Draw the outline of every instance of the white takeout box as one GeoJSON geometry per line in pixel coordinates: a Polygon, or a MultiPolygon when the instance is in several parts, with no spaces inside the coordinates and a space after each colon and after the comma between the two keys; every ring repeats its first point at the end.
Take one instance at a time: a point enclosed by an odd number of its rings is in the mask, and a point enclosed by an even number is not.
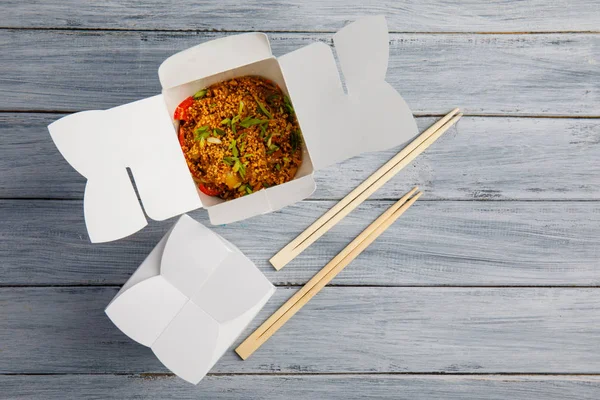
{"type": "Polygon", "coordinates": [[[153,220],[163,220],[202,207],[207,208],[212,224],[225,224],[280,209],[310,196],[315,190],[314,171],[364,152],[383,150],[403,144],[418,132],[411,112],[404,100],[385,80],[389,54],[389,38],[385,17],[378,16],[361,19],[345,27],[332,37],[345,83],[344,89],[332,50],[327,44],[316,42],[278,58],[272,55],[267,35],[259,33],[242,34],[209,41],[175,54],[163,62],[158,70],[163,94],[103,111],[86,111],[67,116],[49,125],[49,130],[56,145],[67,161],[87,179],[84,200],[85,220],[91,242],[105,242],[125,237],[143,228],[147,223],[144,212],[153,220]],[[224,201],[201,193],[195,185],[177,139],[177,122],[172,120],[173,112],[180,102],[197,91],[217,82],[245,75],[261,75],[277,83],[292,101],[304,139],[303,163],[294,180],[234,200],[224,201]],[[130,168],[143,206],[142,210],[126,168],[130,168]]]}
{"type": "Polygon", "coordinates": [[[188,216],[183,214],[172,229],[167,233],[108,305],[105,311],[114,324],[130,338],[150,348],[164,365],[177,375],[189,382],[197,384],[231,345],[276,290],[254,264],[232,244],[188,216]]]}

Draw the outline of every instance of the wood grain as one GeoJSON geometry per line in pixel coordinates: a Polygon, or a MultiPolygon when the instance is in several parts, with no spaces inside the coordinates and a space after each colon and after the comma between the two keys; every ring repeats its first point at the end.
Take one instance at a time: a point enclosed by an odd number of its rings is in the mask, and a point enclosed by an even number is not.
{"type": "Polygon", "coordinates": [[[367,248],[407,210],[423,194],[415,188],[386,210],[316,274],[300,289],[281,306],[234,350],[244,361],[256,351],[291,318],[297,313],[333,279],[360,254],[367,248]]]}
{"type": "Polygon", "coordinates": [[[29,27],[89,29],[130,29],[290,31],[334,31],[361,16],[385,14],[391,31],[411,32],[530,31],[575,31],[598,30],[597,3],[592,0],[580,0],[570,1],[566,4],[536,0],[524,2],[507,1],[493,2],[482,0],[462,1],[458,3],[445,0],[415,1],[372,1],[366,2],[357,0],[297,1],[292,3],[278,0],[261,1],[248,0],[241,4],[234,0],[208,1],[180,0],[176,2],[152,0],[131,0],[99,4],[74,0],[34,2],[4,0],[0,8],[4,17],[2,27],[29,27]]]}
{"type": "Polygon", "coordinates": [[[316,375],[272,376],[259,375],[207,376],[196,386],[190,385],[173,376],[133,375],[59,375],[55,376],[0,376],[0,386],[7,398],[58,400],[78,399],[119,400],[129,398],[133,393],[138,398],[162,400],[168,398],[174,398],[182,400],[211,399],[275,400],[293,397],[298,400],[328,399],[333,400],[361,400],[371,398],[401,400],[427,400],[441,398],[448,400],[529,400],[533,399],[556,400],[596,400],[600,387],[600,379],[596,376],[496,376],[492,375],[470,376],[337,375],[316,375]]]}
{"type": "MultiPolygon", "coordinates": [[[[465,114],[557,115],[600,116],[600,69],[597,49],[600,45],[600,34],[485,35],[392,34],[390,38],[390,53],[388,80],[403,96],[416,114],[444,114],[455,107],[460,107],[465,114]]],[[[157,70],[161,62],[173,53],[204,41],[226,35],[221,33],[170,32],[74,31],[0,30],[0,46],[4,59],[0,66],[0,91],[3,97],[2,110],[58,110],[71,111],[110,107],[160,93],[157,70]]],[[[331,34],[317,34],[272,33],[270,37],[274,53],[281,55],[318,40],[331,43],[331,34]]]]}
{"type": "MultiPolygon", "coordinates": [[[[345,288],[327,287],[252,357],[244,362],[230,349],[211,371],[215,373],[322,373],[407,372],[466,373],[600,373],[600,353],[596,352],[600,328],[600,289],[566,288],[345,288]],[[322,338],[329,338],[329,344],[324,348],[322,338]]],[[[0,290],[0,344],[0,373],[122,373],[167,372],[150,350],[132,341],[114,327],[103,313],[103,309],[117,291],[117,287],[75,288],[4,288],[0,290]]],[[[248,328],[249,333],[297,289],[280,288],[248,328]]]]}
{"type": "MultiPolygon", "coordinates": [[[[460,122],[411,164],[373,195],[370,199],[396,199],[410,187],[419,185],[426,194],[423,200],[445,199],[460,200],[600,200],[600,123],[595,119],[568,119],[484,117],[463,117],[460,122]]],[[[82,199],[85,181],[62,157],[52,142],[46,126],[63,114],[0,113],[0,194],[1,198],[37,198],[82,199]]],[[[341,199],[399,151],[397,147],[388,151],[364,154],[316,173],[317,190],[312,199],[341,199]]],[[[420,130],[426,129],[437,118],[417,118],[420,130]]]]}
{"type": "MultiPolygon", "coordinates": [[[[297,1],[189,1],[126,0],[119,2],[4,0],[0,5],[0,95],[0,242],[0,398],[20,399],[230,398],[259,399],[299,398],[356,399],[600,399],[600,355],[597,350],[600,333],[600,123],[600,32],[598,0],[544,1],[351,0],[297,1]],[[152,222],[144,231],[116,243],[91,245],[86,237],[81,200],[85,181],[61,158],[48,136],[46,125],[67,112],[115,106],[160,92],[156,69],[166,57],[189,46],[238,31],[268,31],[275,55],[281,55],[317,40],[331,44],[331,34],[361,15],[385,14],[391,32],[388,79],[418,115],[443,114],[457,105],[471,115],[375,195],[280,273],[268,266],[267,259],[399,150],[366,154],[317,173],[318,189],[313,198],[276,213],[225,226],[211,227],[241,248],[276,285],[303,284],[395,199],[417,183],[427,194],[394,226],[352,264],[325,289],[246,363],[230,350],[199,386],[189,385],[168,373],[151,352],[121,334],[103,314],[104,307],[174,221],[152,222]],[[26,285],[76,285],[72,287],[30,287],[26,285]]],[[[297,290],[283,286],[247,330],[247,334],[297,290]]],[[[206,211],[198,210],[191,215],[207,224],[206,211]]],[[[422,129],[434,120],[425,117],[417,119],[422,129]]]]}
{"type": "MultiPolygon", "coordinates": [[[[309,226],[306,230],[289,243],[269,260],[275,269],[279,270],[312,244],[359,205],[366,200],[415,159],[461,118],[463,114],[452,117],[459,110],[456,108],[430,126],[424,131],[411,140],[404,148],[391,158],[364,181],[354,188],[341,200],[309,226]]],[[[403,197],[409,196],[419,188],[416,186],[403,197]]]]}
{"type": "MultiPolygon", "coordinates": [[[[422,199],[332,282],[339,285],[600,285],[600,202],[427,202],[422,199]]],[[[112,243],[92,245],[87,237],[83,219],[82,203],[73,201],[0,201],[0,285],[66,284],[123,284],[174,222],[152,222],[142,231],[128,238],[112,243]]],[[[335,203],[306,201],[274,213],[225,226],[210,226],[205,209],[189,214],[237,245],[276,285],[303,284],[340,251],[392,203],[388,201],[366,202],[280,272],[275,271],[266,260],[335,203]],[[285,221],[285,230],[281,229],[281,221],[285,221]]]]}

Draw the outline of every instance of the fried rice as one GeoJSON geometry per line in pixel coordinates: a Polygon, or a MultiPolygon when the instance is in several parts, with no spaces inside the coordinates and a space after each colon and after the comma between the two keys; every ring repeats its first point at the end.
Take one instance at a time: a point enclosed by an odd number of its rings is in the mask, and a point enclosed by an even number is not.
{"type": "Polygon", "coordinates": [[[245,76],[214,84],[182,102],[175,112],[175,119],[180,120],[179,141],[191,173],[199,188],[205,194],[226,199],[237,198],[293,179],[302,162],[302,137],[292,104],[279,87],[271,81],[257,76],[245,76]]]}

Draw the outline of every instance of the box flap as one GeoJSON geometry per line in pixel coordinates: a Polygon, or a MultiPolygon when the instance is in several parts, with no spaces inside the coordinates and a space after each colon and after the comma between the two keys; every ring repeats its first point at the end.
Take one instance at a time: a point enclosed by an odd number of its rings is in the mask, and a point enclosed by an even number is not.
{"type": "Polygon", "coordinates": [[[161,260],[161,275],[179,290],[187,297],[191,298],[222,263],[231,253],[217,235],[201,224],[186,215],[182,215],[170,233],[161,260]]]}
{"type": "Polygon", "coordinates": [[[206,42],[172,55],[161,64],[158,72],[160,81],[163,89],[171,88],[238,67],[268,58],[272,56],[270,45],[267,36],[263,33],[247,33],[220,38],[206,42]]]}
{"type": "Polygon", "coordinates": [[[106,314],[119,329],[133,340],[146,346],[151,346],[171,322],[188,300],[183,294],[161,276],[156,276],[136,284],[114,299],[105,310],[106,314]]]}
{"type": "Polygon", "coordinates": [[[125,283],[115,297],[115,299],[121,294],[138,283],[139,283],[154,276],[160,275],[160,267],[162,255],[168,238],[173,228],[171,228],[151,251],[146,258],[138,268],[125,283]]]}
{"type": "Polygon", "coordinates": [[[332,50],[325,43],[315,43],[278,58],[303,135],[315,169],[319,169],[365,152],[382,150],[400,145],[408,140],[418,132],[412,113],[403,99],[385,80],[389,51],[387,26],[383,16],[362,19],[347,26],[334,35],[334,43],[345,79],[347,95],[344,91],[332,50]]]}
{"type": "Polygon", "coordinates": [[[218,361],[237,339],[268,301],[275,291],[275,287],[271,286],[270,290],[264,294],[263,298],[259,302],[255,304],[244,314],[238,317],[237,318],[221,324],[221,328],[219,333],[219,337],[213,358],[213,365],[218,361]]]}
{"type": "Polygon", "coordinates": [[[196,384],[206,375],[212,366],[220,329],[219,324],[200,308],[192,302],[187,302],[179,313],[171,322],[151,348],[159,360],[174,373],[183,379],[191,383],[196,384]]]}
{"type": "Polygon", "coordinates": [[[256,304],[262,300],[266,293],[270,292],[272,288],[271,284],[251,261],[240,252],[229,254],[205,283],[197,289],[191,300],[219,323],[224,323],[234,319],[244,314],[256,304]],[[223,301],[215,301],[215,299],[223,299],[223,301]]]}
{"type": "Polygon", "coordinates": [[[133,233],[146,225],[146,220],[127,172],[130,167],[146,214],[154,220],[163,220],[202,207],[195,184],[190,174],[182,152],[177,141],[174,127],[161,95],[159,95],[103,111],[82,112],[67,116],[49,125],[49,131],[58,149],[69,163],[87,179],[84,201],[86,226],[92,242],[102,242],[118,239],[133,233]]]}

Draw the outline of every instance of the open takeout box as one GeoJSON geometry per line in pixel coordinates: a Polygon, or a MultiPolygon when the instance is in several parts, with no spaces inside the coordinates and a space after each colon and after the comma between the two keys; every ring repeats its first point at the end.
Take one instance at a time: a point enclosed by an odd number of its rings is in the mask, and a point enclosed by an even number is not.
{"type": "Polygon", "coordinates": [[[150,348],[164,365],[180,377],[194,384],[198,383],[241,333],[276,290],[273,286],[250,260],[243,255],[235,246],[188,216],[183,214],[174,226],[162,239],[108,305],[105,312],[117,327],[132,339],[150,348]]]}
{"type": "Polygon", "coordinates": [[[225,224],[280,209],[310,196],[315,190],[314,171],[364,152],[387,149],[402,144],[417,133],[417,128],[409,108],[399,94],[385,81],[389,52],[389,40],[385,17],[380,16],[363,18],[345,27],[333,36],[336,54],[345,80],[344,89],[332,50],[327,44],[317,42],[277,58],[272,55],[267,35],[259,33],[249,33],[213,40],[175,54],[162,63],[158,71],[163,94],[103,111],[86,111],[67,116],[51,124],[49,129],[56,146],[71,165],[87,179],[84,200],[85,220],[91,242],[101,242],[119,239],[140,230],[147,224],[144,212],[152,219],[163,220],[202,207],[207,208],[212,224],[225,224]],[[304,139],[303,163],[294,180],[227,202],[203,194],[196,187],[187,166],[176,136],[177,123],[172,117],[174,110],[181,101],[201,89],[218,82],[243,75],[261,75],[277,83],[292,101],[304,139]],[[127,168],[131,170],[143,207],[143,211],[128,175],[127,168]]]}

